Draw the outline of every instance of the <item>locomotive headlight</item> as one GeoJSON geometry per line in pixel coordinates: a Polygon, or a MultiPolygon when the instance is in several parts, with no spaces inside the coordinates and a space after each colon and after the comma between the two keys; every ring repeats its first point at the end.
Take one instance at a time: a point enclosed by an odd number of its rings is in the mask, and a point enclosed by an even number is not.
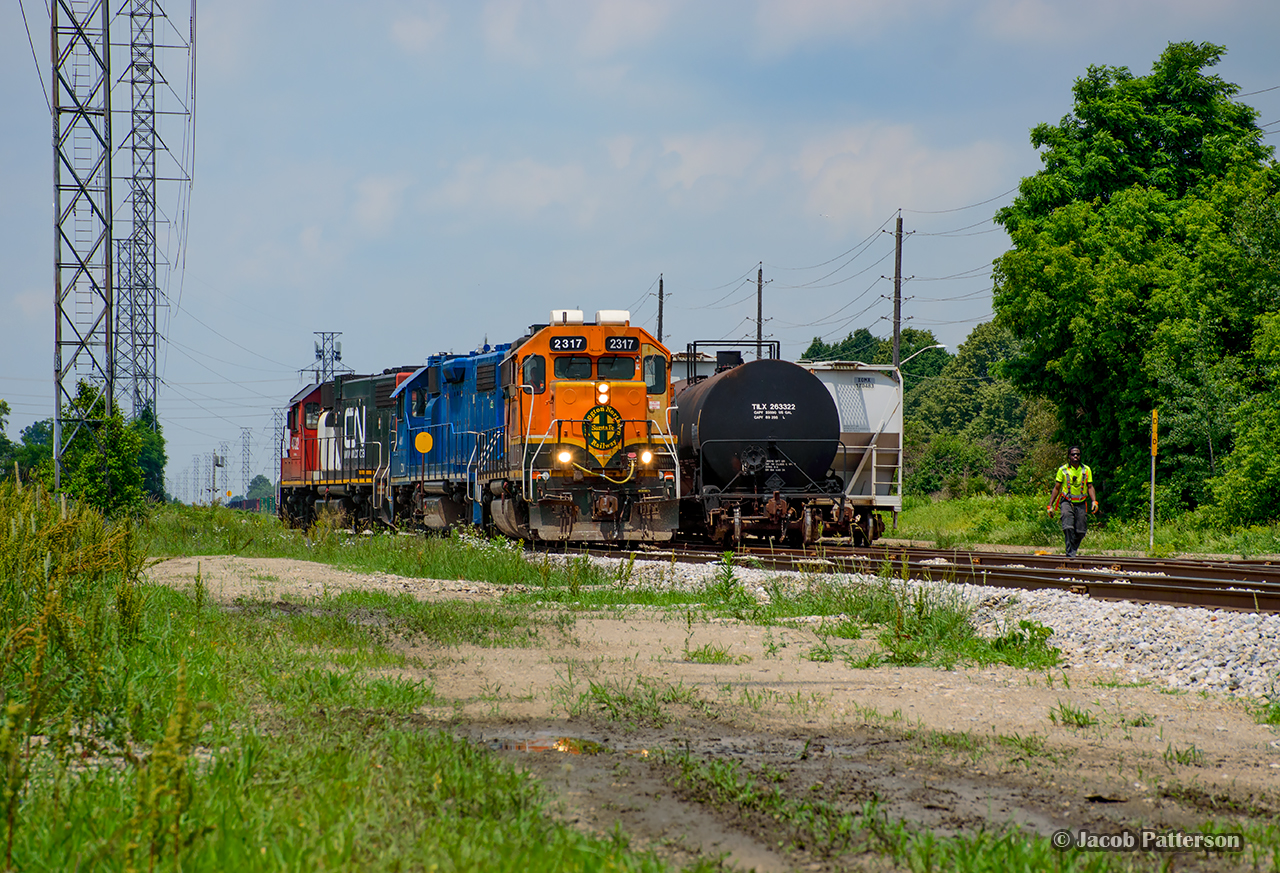
{"type": "Polygon", "coordinates": [[[647,465],[652,462],[653,458],[653,454],[650,450],[645,450],[641,452],[640,457],[641,463],[647,465]]]}
{"type": "Polygon", "coordinates": [[[566,465],[570,463],[572,459],[572,455],[570,451],[565,450],[560,452],[557,457],[559,462],[566,465]]]}
{"type": "Polygon", "coordinates": [[[609,403],[609,383],[602,382],[597,384],[596,388],[598,403],[602,405],[609,403]]]}

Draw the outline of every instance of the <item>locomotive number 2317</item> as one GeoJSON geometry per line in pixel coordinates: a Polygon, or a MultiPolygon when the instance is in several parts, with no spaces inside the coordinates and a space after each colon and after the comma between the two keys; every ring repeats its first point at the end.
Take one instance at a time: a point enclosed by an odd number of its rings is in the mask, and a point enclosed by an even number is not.
{"type": "Polygon", "coordinates": [[[638,350],[639,346],[639,341],[637,337],[633,336],[613,336],[605,338],[605,350],[611,352],[634,352],[638,350]]]}
{"type": "Polygon", "coordinates": [[[586,349],[587,343],[585,336],[560,336],[550,338],[550,347],[552,351],[582,351],[586,349]]]}

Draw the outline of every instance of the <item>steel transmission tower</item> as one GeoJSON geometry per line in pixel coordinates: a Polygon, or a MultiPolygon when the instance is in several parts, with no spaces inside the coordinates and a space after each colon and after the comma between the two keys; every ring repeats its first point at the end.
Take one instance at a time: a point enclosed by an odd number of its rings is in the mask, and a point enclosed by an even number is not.
{"type": "Polygon", "coordinates": [[[242,495],[247,499],[250,484],[251,440],[252,428],[241,427],[242,471],[242,495]]]}
{"type": "MultiPolygon", "coordinates": [[[[193,121],[194,83],[195,4],[191,5],[190,35],[185,42],[175,27],[170,30],[178,36],[178,45],[161,45],[156,38],[157,24],[169,31],[170,21],[158,0],[120,0],[123,11],[115,20],[129,22],[128,52],[129,65],[118,85],[128,84],[130,95],[129,133],[122,142],[130,157],[129,174],[120,178],[127,193],[118,213],[132,217],[128,234],[118,234],[116,257],[115,362],[117,397],[129,399],[131,417],[137,418],[147,409],[156,412],[159,376],[157,363],[160,338],[158,312],[165,298],[160,272],[170,265],[159,242],[161,225],[169,222],[158,205],[158,181],[191,182],[190,163],[194,137],[183,135],[181,153],[175,156],[168,147],[158,125],[159,115],[174,115],[193,121]],[[188,75],[178,111],[161,111],[158,101],[162,90],[178,97],[158,60],[157,49],[186,49],[189,54],[188,75]],[[163,180],[158,172],[158,159],[168,156],[178,175],[163,180]]],[[[179,228],[176,245],[182,245],[185,229],[179,228]]],[[[184,224],[183,211],[180,204],[178,222],[184,224]]]]}
{"type": "Polygon", "coordinates": [[[155,0],[127,0],[130,29],[130,63],[124,78],[131,90],[131,129],[124,145],[131,155],[131,174],[128,178],[128,196],[132,209],[132,225],[128,238],[117,240],[116,373],[118,393],[130,400],[134,419],[146,408],[155,411],[157,388],[157,335],[156,168],[157,133],[156,129],[155,0]]]}
{"type": "Polygon", "coordinates": [[[114,399],[114,361],[112,263],[112,164],[109,17],[106,0],[51,0],[52,69],[52,130],[54,169],[55,346],[54,351],[54,487],[60,487],[64,452],[81,430],[91,431],[111,413],[114,399]],[[82,383],[86,389],[77,400],[82,383]]]}

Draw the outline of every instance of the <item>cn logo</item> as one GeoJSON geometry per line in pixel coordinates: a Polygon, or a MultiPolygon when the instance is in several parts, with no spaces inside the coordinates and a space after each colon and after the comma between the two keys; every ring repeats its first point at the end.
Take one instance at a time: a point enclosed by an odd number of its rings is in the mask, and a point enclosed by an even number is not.
{"type": "Polygon", "coordinates": [[[350,451],[364,445],[366,441],[366,418],[364,406],[346,408],[343,414],[344,447],[350,451]]]}

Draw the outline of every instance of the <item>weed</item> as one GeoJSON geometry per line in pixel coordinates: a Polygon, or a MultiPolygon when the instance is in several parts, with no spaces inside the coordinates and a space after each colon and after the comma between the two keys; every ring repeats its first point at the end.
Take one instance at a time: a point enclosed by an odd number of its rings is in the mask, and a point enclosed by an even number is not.
{"type": "Polygon", "coordinates": [[[692,663],[713,664],[742,664],[751,661],[749,656],[736,656],[732,655],[728,646],[710,643],[705,644],[695,649],[690,649],[687,640],[684,651],[684,660],[692,663]]]}
{"type": "Polygon", "coordinates": [[[1181,749],[1169,744],[1161,757],[1172,770],[1173,765],[1192,766],[1201,767],[1204,761],[1204,753],[1193,744],[1181,749]]]}
{"type": "Polygon", "coordinates": [[[1047,738],[1039,734],[1021,735],[1016,733],[1009,735],[998,735],[996,739],[998,743],[1011,749],[1023,756],[1031,758],[1044,756],[1049,758],[1050,754],[1046,748],[1047,738]]]}
{"type": "Polygon", "coordinates": [[[1256,718],[1260,723],[1280,726],[1280,695],[1277,691],[1275,682],[1273,682],[1269,690],[1264,696],[1255,713],[1256,718]]]}
{"type": "Polygon", "coordinates": [[[1153,716],[1145,712],[1137,713],[1139,714],[1122,719],[1122,725],[1129,727],[1148,727],[1154,725],[1155,721],[1153,716]]]}
{"type": "Polygon", "coordinates": [[[824,621],[819,627],[819,633],[844,639],[855,640],[863,639],[863,625],[855,619],[841,615],[837,621],[824,621]]]}
{"type": "Polygon", "coordinates": [[[1052,723],[1075,728],[1085,728],[1097,724],[1098,720],[1091,711],[1059,700],[1056,707],[1050,711],[1049,716],[1052,723]]]}
{"type": "Polygon", "coordinates": [[[885,656],[880,652],[876,651],[860,655],[850,652],[846,652],[843,659],[846,665],[852,669],[874,669],[885,663],[885,656]]]}
{"type": "Polygon", "coordinates": [[[836,646],[830,643],[827,636],[822,635],[818,644],[811,648],[804,656],[807,660],[814,662],[827,663],[833,662],[836,658],[844,654],[842,647],[836,646]]]}

